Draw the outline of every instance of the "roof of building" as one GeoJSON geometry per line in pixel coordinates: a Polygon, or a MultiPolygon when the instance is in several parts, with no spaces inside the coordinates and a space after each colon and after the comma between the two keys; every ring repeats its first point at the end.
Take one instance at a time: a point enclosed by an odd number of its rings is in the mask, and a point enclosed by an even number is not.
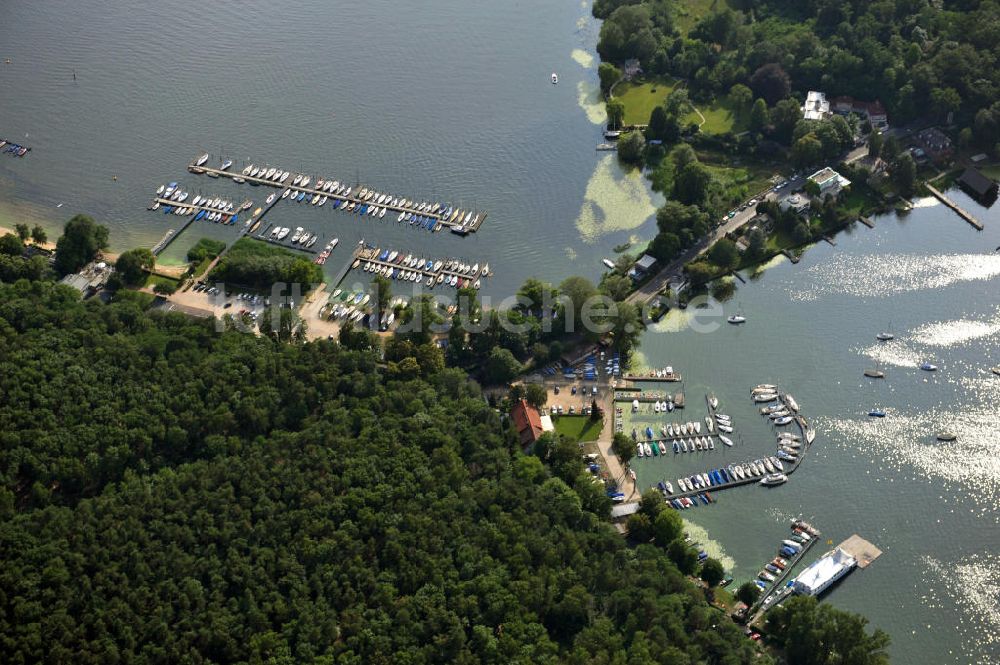
{"type": "Polygon", "coordinates": [[[857,563],[855,559],[839,548],[837,548],[812,564],[796,577],[794,585],[800,592],[813,593],[826,584],[831,579],[842,573],[844,569],[853,568],[857,563]]]}
{"type": "Polygon", "coordinates": [[[656,263],[656,258],[651,256],[647,254],[643,254],[636,262],[635,265],[637,269],[644,270],[648,270],[652,268],[656,263]]]}
{"type": "Polygon", "coordinates": [[[511,416],[517,429],[520,441],[522,445],[527,445],[533,443],[542,434],[543,430],[540,414],[536,408],[528,404],[525,399],[521,399],[511,408],[511,416]]]}
{"type": "Polygon", "coordinates": [[[804,119],[813,120],[821,120],[829,114],[830,108],[830,104],[826,98],[825,93],[817,91],[808,91],[806,101],[802,108],[804,119]]]}
{"type": "Polygon", "coordinates": [[[978,196],[986,196],[997,191],[997,183],[976,169],[971,167],[966,169],[960,177],[958,181],[960,185],[970,190],[978,196]]]}
{"type": "Polygon", "coordinates": [[[553,422],[551,416],[547,414],[540,414],[540,419],[541,425],[543,432],[549,432],[555,430],[553,422]]]}
{"type": "Polygon", "coordinates": [[[808,179],[816,183],[822,189],[830,185],[832,181],[836,180],[840,187],[846,187],[850,185],[850,181],[842,176],[830,167],[826,167],[809,176],[808,179]]]}
{"type": "Polygon", "coordinates": [[[640,506],[640,502],[632,502],[628,503],[622,503],[613,506],[611,510],[611,519],[620,519],[638,512],[640,506]]]}
{"type": "Polygon", "coordinates": [[[849,107],[853,112],[863,112],[870,116],[886,116],[886,110],[879,100],[869,102],[855,99],[849,96],[839,96],[832,99],[831,102],[835,108],[849,107]]]}

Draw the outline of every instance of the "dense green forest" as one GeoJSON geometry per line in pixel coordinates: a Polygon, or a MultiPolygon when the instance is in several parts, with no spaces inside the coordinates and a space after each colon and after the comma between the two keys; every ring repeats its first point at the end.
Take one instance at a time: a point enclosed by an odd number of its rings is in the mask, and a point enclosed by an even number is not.
{"type": "Polygon", "coordinates": [[[320,663],[524,662],[749,663],[753,644],[713,610],[657,546],[630,549],[603,519],[609,505],[601,490],[566,483],[584,470],[576,451],[549,471],[538,458],[511,452],[512,438],[466,375],[415,349],[409,372],[379,372],[375,352],[350,350],[334,343],[279,344],[251,335],[215,332],[211,324],[142,310],[145,299],[121,292],[113,304],[81,303],[73,290],[47,282],[0,285],[0,333],[3,524],[0,528],[0,647],[5,663],[225,662],[320,663]]]}
{"type": "Polygon", "coordinates": [[[829,96],[848,95],[864,100],[881,99],[895,125],[922,117],[941,120],[954,111],[981,146],[992,150],[1000,138],[1000,43],[1000,5],[994,0],[879,0],[735,0],[715,3],[715,8],[682,34],[679,18],[690,10],[682,0],[596,0],[592,12],[603,21],[598,49],[605,62],[619,62],[632,56],[639,59],[647,73],[680,77],[688,81],[691,94],[700,99],[729,95],[734,85],[747,85],[772,108],[793,93],[801,100],[807,90],[822,90],[829,96]]]}
{"type": "Polygon", "coordinates": [[[301,254],[282,247],[270,245],[250,238],[241,238],[232,246],[230,250],[216,266],[209,277],[211,281],[225,282],[229,284],[264,289],[268,289],[278,282],[295,283],[308,285],[322,282],[322,269],[310,261],[301,254]]]}

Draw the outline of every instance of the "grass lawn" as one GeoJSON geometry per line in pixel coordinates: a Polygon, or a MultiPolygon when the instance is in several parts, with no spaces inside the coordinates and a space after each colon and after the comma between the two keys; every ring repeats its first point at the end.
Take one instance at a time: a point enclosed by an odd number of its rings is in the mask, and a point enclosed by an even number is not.
{"type": "Polygon", "coordinates": [[[181,284],[179,280],[169,278],[154,274],[150,274],[148,277],[144,286],[148,288],[152,288],[158,284],[168,285],[177,288],[181,284]]]}
{"type": "MultiPolygon", "coordinates": [[[[727,98],[717,98],[708,106],[697,105],[705,119],[705,123],[701,127],[701,131],[710,134],[721,134],[729,132],[738,133],[746,130],[748,126],[748,117],[738,118],[727,98]]],[[[700,117],[692,111],[683,118],[683,124],[696,123],[700,122],[700,117]]]]}
{"type": "Polygon", "coordinates": [[[625,82],[617,86],[614,91],[615,98],[622,102],[625,107],[624,121],[625,125],[642,124],[647,124],[653,109],[663,103],[675,85],[675,81],[659,80],[641,82],[625,82]]]}
{"type": "Polygon", "coordinates": [[[722,9],[731,6],[726,0],[681,0],[676,3],[677,7],[675,15],[676,19],[676,26],[685,36],[699,20],[713,11],[722,9]]]}
{"type": "Polygon", "coordinates": [[[791,235],[783,231],[778,230],[769,235],[766,242],[766,248],[772,252],[776,252],[796,246],[798,243],[795,242],[791,235]]]}
{"type": "Polygon", "coordinates": [[[577,442],[584,441],[595,441],[599,436],[603,427],[603,420],[591,421],[589,416],[571,415],[563,415],[561,416],[553,416],[553,423],[556,431],[561,434],[566,436],[577,442]]]}

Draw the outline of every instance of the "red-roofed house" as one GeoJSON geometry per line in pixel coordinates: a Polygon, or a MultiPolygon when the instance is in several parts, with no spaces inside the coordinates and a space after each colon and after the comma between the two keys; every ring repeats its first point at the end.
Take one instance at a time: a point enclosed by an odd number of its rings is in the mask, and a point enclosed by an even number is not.
{"type": "Polygon", "coordinates": [[[517,430],[520,442],[523,447],[531,445],[540,437],[544,430],[542,424],[540,413],[536,408],[530,405],[524,399],[520,399],[512,408],[511,415],[514,425],[517,430]]]}
{"type": "Polygon", "coordinates": [[[863,118],[867,118],[873,126],[880,129],[884,129],[887,125],[887,113],[880,101],[869,102],[858,100],[848,96],[835,97],[831,102],[831,109],[837,113],[845,116],[854,113],[863,118]]]}

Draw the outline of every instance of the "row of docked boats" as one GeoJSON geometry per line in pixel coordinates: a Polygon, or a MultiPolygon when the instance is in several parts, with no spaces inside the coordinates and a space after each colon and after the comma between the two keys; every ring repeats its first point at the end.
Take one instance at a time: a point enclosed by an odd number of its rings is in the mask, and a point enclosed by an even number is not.
{"type": "Polygon", "coordinates": [[[238,205],[226,199],[201,195],[195,195],[192,199],[189,192],[182,190],[175,181],[161,186],[156,191],[156,198],[148,209],[153,210],[162,209],[165,214],[173,214],[183,216],[195,215],[194,221],[206,220],[226,224],[235,224],[238,220],[238,215],[241,211],[249,209],[253,203],[248,200],[238,205]]]}
{"type": "Polygon", "coordinates": [[[404,254],[400,251],[376,248],[355,260],[351,269],[358,269],[396,280],[425,283],[429,287],[443,285],[459,288],[481,288],[481,277],[490,276],[489,264],[470,264],[457,259],[441,260],[428,259],[411,254],[404,254]]]}
{"type": "Polygon", "coordinates": [[[780,432],[777,436],[777,449],[776,456],[780,459],[793,464],[797,464],[800,458],[803,446],[800,436],[787,432],[780,432]]]}
{"type": "MultiPolygon", "coordinates": [[[[485,214],[439,202],[424,201],[391,195],[366,186],[355,186],[333,179],[316,179],[304,174],[294,174],[279,167],[261,166],[249,163],[234,180],[254,184],[264,181],[275,186],[289,184],[285,199],[294,194],[294,198],[300,202],[308,200],[314,205],[322,205],[332,201],[333,208],[347,211],[384,217],[388,210],[400,211],[398,221],[429,223],[433,222],[462,227],[475,226],[485,214]]],[[[196,160],[195,167],[200,169],[209,159],[206,153],[196,160]]],[[[228,159],[219,170],[226,171],[233,163],[228,159]]],[[[208,171],[209,175],[218,175],[208,171]]]]}
{"type": "Polygon", "coordinates": [[[753,582],[762,590],[766,590],[768,586],[784,576],[789,567],[794,565],[796,559],[803,551],[806,545],[819,534],[800,522],[793,522],[791,535],[782,541],[778,548],[778,555],[763,567],[753,582]]]}
{"type": "Polygon", "coordinates": [[[9,141],[4,139],[0,139],[0,151],[11,156],[18,157],[24,157],[31,149],[31,148],[15,143],[9,141]]]}
{"type": "Polygon", "coordinates": [[[792,423],[799,408],[792,397],[787,395],[780,395],[775,384],[761,384],[751,389],[751,398],[756,403],[768,405],[760,408],[760,413],[769,419],[773,425],[784,426],[792,423]]]}
{"type": "MultiPolygon", "coordinates": [[[[692,508],[697,506],[699,500],[704,506],[716,502],[709,492],[703,492],[691,497],[667,498],[667,503],[678,510],[682,510],[692,508]]],[[[663,485],[662,491],[666,492],[666,487],[671,484],[665,481],[659,485],[663,485]]]]}
{"type": "Polygon", "coordinates": [[[276,227],[272,229],[268,239],[275,242],[281,242],[291,234],[289,241],[291,245],[307,249],[315,245],[318,240],[318,235],[314,233],[307,231],[301,227],[297,227],[293,230],[289,227],[276,227]]]}
{"type": "Polygon", "coordinates": [[[692,492],[711,487],[717,487],[740,481],[756,479],[762,484],[766,486],[781,484],[788,479],[783,472],[783,463],[775,456],[764,458],[742,463],[736,463],[701,473],[679,478],[677,483],[682,492],[692,492]]]}
{"type": "Polygon", "coordinates": [[[327,244],[314,261],[315,264],[320,265],[324,265],[333,251],[339,243],[339,238],[335,238],[327,244]]]}

